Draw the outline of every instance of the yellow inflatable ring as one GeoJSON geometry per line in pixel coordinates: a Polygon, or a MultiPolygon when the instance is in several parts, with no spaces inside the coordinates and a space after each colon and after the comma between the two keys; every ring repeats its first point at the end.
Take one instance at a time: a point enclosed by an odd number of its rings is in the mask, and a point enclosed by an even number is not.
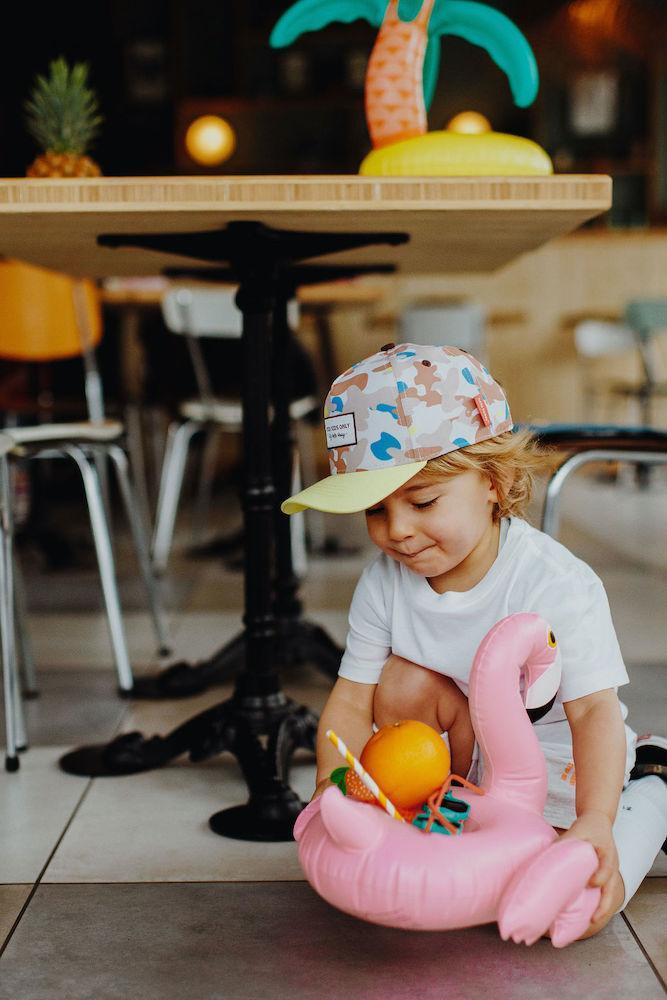
{"type": "Polygon", "coordinates": [[[494,132],[472,135],[443,130],[434,131],[373,150],[364,158],[358,173],[368,176],[507,176],[548,175],[554,173],[550,157],[537,143],[522,137],[494,132]]]}

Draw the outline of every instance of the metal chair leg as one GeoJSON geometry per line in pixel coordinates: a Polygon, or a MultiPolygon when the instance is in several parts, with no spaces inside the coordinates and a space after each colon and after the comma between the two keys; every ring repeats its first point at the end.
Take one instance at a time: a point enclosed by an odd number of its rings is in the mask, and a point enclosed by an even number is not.
{"type": "Polygon", "coordinates": [[[6,458],[3,463],[4,467],[1,474],[2,506],[6,512],[6,528],[3,533],[4,559],[6,566],[6,591],[9,650],[8,654],[12,669],[14,692],[13,703],[15,718],[16,749],[20,752],[27,749],[27,738],[18,665],[15,624],[16,616],[15,593],[16,595],[15,566],[13,547],[14,528],[11,483],[9,462],[6,458]]]}
{"type": "Polygon", "coordinates": [[[18,702],[20,698],[16,673],[16,663],[14,637],[14,613],[12,587],[11,500],[7,459],[3,456],[0,460],[0,641],[2,655],[4,703],[5,711],[6,743],[5,767],[9,773],[19,770],[19,760],[18,756],[19,738],[24,742],[25,738],[18,702]]]}
{"type": "Polygon", "coordinates": [[[80,470],[85,490],[89,510],[94,541],[96,549],[111,641],[121,692],[132,692],[133,681],[116,581],[114,559],[99,481],[94,459],[88,456],[80,447],[69,445],[63,448],[63,452],[73,458],[80,470]]]}
{"type": "Polygon", "coordinates": [[[193,510],[193,517],[191,538],[193,547],[202,543],[204,528],[208,520],[212,500],[213,484],[215,476],[216,463],[219,452],[219,436],[222,429],[212,423],[205,428],[205,440],[203,448],[199,480],[196,499],[193,510]]]}
{"type": "Polygon", "coordinates": [[[656,465],[667,464],[667,455],[661,452],[618,450],[600,448],[571,455],[556,471],[550,479],[547,488],[542,515],[541,530],[555,538],[557,537],[559,528],[559,502],[562,489],[567,478],[577,469],[587,464],[601,461],[643,463],[650,465],[656,465]]]}
{"type": "Polygon", "coordinates": [[[149,606],[157,636],[160,655],[167,655],[171,652],[170,639],[163,606],[151,564],[148,544],[141,515],[136,502],[136,494],[130,478],[128,457],[122,448],[117,445],[112,445],[106,449],[115,466],[119,485],[133,537],[136,551],[148,598],[149,606]]]}
{"type": "Polygon", "coordinates": [[[189,445],[194,434],[204,429],[204,425],[194,421],[189,421],[180,424],[172,423],[169,428],[161,476],[153,539],[151,549],[154,572],[163,573],[166,569],[172,542],[177,509],[181,491],[189,445]]]}
{"type": "Polygon", "coordinates": [[[14,615],[16,639],[18,651],[19,669],[22,686],[23,696],[27,698],[37,698],[38,690],[34,659],[29,632],[27,609],[27,605],[23,575],[18,559],[14,557],[13,564],[14,596],[14,615]]]}
{"type": "Polygon", "coordinates": [[[16,653],[16,645],[15,634],[9,639],[14,660],[13,678],[14,684],[14,703],[16,748],[18,752],[22,752],[28,749],[26,726],[23,705],[16,653]]]}

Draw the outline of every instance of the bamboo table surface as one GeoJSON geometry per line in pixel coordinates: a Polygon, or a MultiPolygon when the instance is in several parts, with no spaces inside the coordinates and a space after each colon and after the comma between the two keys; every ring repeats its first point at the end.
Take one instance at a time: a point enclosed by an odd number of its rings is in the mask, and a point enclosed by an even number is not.
{"type": "Polygon", "coordinates": [[[419,178],[380,178],[316,175],[311,176],[127,177],[72,179],[0,179],[0,254],[76,275],[103,276],[159,274],[165,266],[192,266],[192,259],[140,249],[114,249],[97,246],[96,237],[103,233],[169,233],[214,230],[232,221],[258,221],[274,227],[295,230],[353,232],[368,231],[406,232],[410,242],[397,247],[374,246],[317,258],[321,263],[393,263],[404,273],[490,272],[609,209],[611,202],[611,178],[601,175],[557,175],[549,177],[419,178]]]}

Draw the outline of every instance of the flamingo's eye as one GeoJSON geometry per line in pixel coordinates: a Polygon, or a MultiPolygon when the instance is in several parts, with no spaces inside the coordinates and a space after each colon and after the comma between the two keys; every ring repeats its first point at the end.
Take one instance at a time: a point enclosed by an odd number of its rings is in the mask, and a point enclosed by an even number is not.
{"type": "Polygon", "coordinates": [[[553,631],[549,630],[547,638],[547,641],[550,648],[555,648],[557,645],[557,641],[553,631]]]}

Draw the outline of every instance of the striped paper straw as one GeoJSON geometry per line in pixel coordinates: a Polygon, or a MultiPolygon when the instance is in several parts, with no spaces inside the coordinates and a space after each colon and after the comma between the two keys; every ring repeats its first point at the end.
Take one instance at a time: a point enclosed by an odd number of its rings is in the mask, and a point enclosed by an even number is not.
{"type": "Polygon", "coordinates": [[[353,769],[365,786],[389,815],[401,822],[405,822],[404,818],[373,779],[365,770],[359,761],[354,757],[345,744],[332,729],[326,730],[326,735],[341,755],[353,769]]]}

